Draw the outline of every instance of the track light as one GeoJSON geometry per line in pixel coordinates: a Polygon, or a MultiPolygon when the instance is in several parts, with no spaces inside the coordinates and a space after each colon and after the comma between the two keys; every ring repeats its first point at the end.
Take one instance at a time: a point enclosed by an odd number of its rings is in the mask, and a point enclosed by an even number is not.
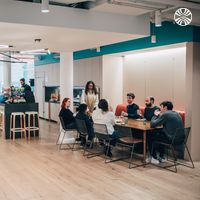
{"type": "Polygon", "coordinates": [[[41,12],[44,13],[48,13],[49,11],[49,0],[42,0],[41,5],[41,12]]]}
{"type": "Polygon", "coordinates": [[[157,27],[161,27],[162,25],[162,19],[161,12],[162,11],[158,10],[156,11],[155,12],[155,26],[157,27]]]}
{"type": "Polygon", "coordinates": [[[156,43],[156,35],[151,35],[151,43],[156,43]]]}

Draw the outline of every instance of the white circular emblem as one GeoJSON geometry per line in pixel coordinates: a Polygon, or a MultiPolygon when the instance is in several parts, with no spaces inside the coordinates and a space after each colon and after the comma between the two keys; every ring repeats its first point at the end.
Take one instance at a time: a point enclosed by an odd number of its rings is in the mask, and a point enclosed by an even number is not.
{"type": "Polygon", "coordinates": [[[192,20],[192,14],[190,10],[186,8],[180,8],[177,10],[176,11],[174,15],[174,19],[177,24],[181,26],[186,26],[190,24],[192,20]]]}

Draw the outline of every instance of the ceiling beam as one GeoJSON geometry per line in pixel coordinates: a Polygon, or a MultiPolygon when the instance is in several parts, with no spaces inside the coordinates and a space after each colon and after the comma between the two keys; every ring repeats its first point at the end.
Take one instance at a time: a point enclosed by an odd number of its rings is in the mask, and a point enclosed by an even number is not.
{"type": "MultiPolygon", "coordinates": [[[[25,2],[16,1],[10,0],[0,0],[0,22],[22,24],[37,25],[44,26],[66,28],[81,29],[95,31],[99,31],[120,33],[137,34],[135,35],[147,36],[150,34],[149,17],[148,15],[136,16],[122,15],[111,13],[92,12],[92,11],[66,7],[62,7],[50,5],[50,13],[45,14],[41,12],[41,4],[32,4],[25,2]]],[[[54,37],[59,37],[58,35],[54,37]]]]}

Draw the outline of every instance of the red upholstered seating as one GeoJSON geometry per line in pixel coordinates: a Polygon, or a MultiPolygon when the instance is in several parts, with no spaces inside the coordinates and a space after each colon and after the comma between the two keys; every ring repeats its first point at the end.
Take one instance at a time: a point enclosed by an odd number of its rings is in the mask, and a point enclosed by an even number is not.
{"type": "Polygon", "coordinates": [[[143,116],[144,114],[145,107],[140,107],[139,109],[142,114],[143,116]]]}
{"type": "Polygon", "coordinates": [[[125,104],[118,104],[116,108],[115,114],[116,116],[120,116],[122,111],[127,112],[127,105],[125,104]]]}
{"type": "MultiPolygon", "coordinates": [[[[118,104],[116,108],[115,114],[116,116],[120,116],[122,111],[127,112],[127,105],[125,104],[118,104]]],[[[185,112],[183,111],[175,111],[179,113],[182,119],[184,126],[185,124],[185,112]]],[[[145,107],[140,107],[140,112],[141,110],[142,115],[144,115],[144,111],[145,107]]]]}
{"type": "Polygon", "coordinates": [[[184,126],[185,124],[185,112],[183,111],[175,111],[178,112],[182,119],[184,126]]]}

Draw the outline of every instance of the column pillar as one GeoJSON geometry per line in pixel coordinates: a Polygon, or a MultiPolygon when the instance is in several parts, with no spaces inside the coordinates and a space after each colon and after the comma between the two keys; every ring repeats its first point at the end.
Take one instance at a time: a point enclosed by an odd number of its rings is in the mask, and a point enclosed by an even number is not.
{"type": "Polygon", "coordinates": [[[188,44],[187,42],[186,63],[186,92],[187,90],[186,99],[186,127],[191,126],[191,134],[188,143],[191,154],[194,161],[200,161],[200,144],[199,146],[200,136],[199,132],[200,128],[200,124],[199,122],[200,116],[200,106],[199,102],[200,96],[199,89],[200,91],[200,67],[199,69],[200,61],[199,55],[200,47],[200,43],[190,42],[188,44]]]}
{"type": "Polygon", "coordinates": [[[8,56],[10,56],[9,52],[6,57],[5,55],[4,58],[5,61],[7,61],[3,63],[3,86],[4,88],[12,86],[11,85],[11,62],[10,62],[11,60],[8,56]]]}
{"type": "Polygon", "coordinates": [[[73,110],[73,53],[71,52],[67,52],[63,53],[60,53],[60,100],[62,103],[63,98],[68,97],[70,98],[72,103],[71,104],[71,108],[69,109],[73,110]]]}

